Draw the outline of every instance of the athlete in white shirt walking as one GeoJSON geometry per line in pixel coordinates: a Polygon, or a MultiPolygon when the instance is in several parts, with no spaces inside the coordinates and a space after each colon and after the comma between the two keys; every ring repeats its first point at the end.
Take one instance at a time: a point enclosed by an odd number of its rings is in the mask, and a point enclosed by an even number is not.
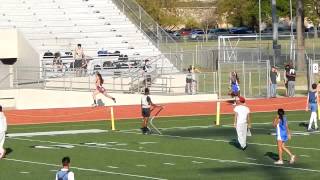
{"type": "Polygon", "coordinates": [[[234,110],[235,114],[234,119],[234,126],[236,129],[239,144],[242,150],[245,150],[247,147],[246,140],[247,136],[248,128],[251,128],[250,115],[250,109],[246,106],[244,105],[245,101],[245,98],[241,97],[239,98],[240,104],[235,107],[234,110]]]}
{"type": "Polygon", "coordinates": [[[2,107],[0,104],[0,159],[2,159],[5,155],[6,152],[4,148],[3,147],[5,140],[5,136],[7,129],[7,125],[6,118],[3,112],[2,111],[2,107]]]}
{"type": "Polygon", "coordinates": [[[75,178],[74,179],[74,174],[73,172],[69,170],[70,166],[70,158],[68,157],[64,157],[62,160],[62,162],[63,168],[59,170],[56,174],[56,176],[55,180],[74,180],[75,178]]]}

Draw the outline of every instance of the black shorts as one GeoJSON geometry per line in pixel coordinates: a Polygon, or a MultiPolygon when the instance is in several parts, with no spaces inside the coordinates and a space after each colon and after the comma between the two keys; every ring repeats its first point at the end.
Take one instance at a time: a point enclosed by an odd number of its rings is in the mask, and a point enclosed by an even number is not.
{"type": "Polygon", "coordinates": [[[82,60],[75,60],[74,63],[74,68],[81,68],[82,66],[82,60]]]}
{"type": "Polygon", "coordinates": [[[150,108],[142,108],[142,116],[145,117],[150,117],[150,111],[151,113],[150,108]]]}

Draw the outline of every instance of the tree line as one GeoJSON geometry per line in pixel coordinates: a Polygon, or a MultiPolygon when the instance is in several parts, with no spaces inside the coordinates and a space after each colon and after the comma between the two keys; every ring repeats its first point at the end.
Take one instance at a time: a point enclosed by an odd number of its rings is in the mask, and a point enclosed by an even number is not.
{"type": "MultiPolygon", "coordinates": [[[[186,2],[179,0],[136,0],[145,10],[148,13],[163,27],[167,29],[173,29],[179,26],[184,26],[190,28],[208,26],[215,27],[219,24],[223,23],[235,26],[247,26],[258,31],[259,23],[259,0],[214,0],[203,3],[198,1],[186,2]],[[203,7],[204,5],[208,7],[214,7],[213,12],[209,11],[200,21],[196,19],[188,17],[183,17],[179,16],[178,9],[182,7],[196,7],[198,6],[203,7]]],[[[320,0],[303,0],[305,17],[314,24],[314,27],[319,27],[320,23],[320,0]]],[[[271,0],[261,0],[261,11],[262,21],[268,25],[271,25],[272,20],[271,15],[271,0]]],[[[278,17],[290,17],[290,7],[289,0],[277,0],[277,13],[278,17]]],[[[292,0],[293,17],[295,17],[296,7],[296,2],[301,0],[292,0]]]]}

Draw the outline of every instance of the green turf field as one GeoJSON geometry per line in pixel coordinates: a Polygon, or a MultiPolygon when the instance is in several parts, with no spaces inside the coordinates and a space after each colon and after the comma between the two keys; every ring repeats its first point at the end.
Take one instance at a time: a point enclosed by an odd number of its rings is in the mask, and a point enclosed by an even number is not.
{"type": "MultiPolygon", "coordinates": [[[[274,130],[270,123],[275,113],[258,113],[251,116],[254,122],[252,132],[253,136],[248,139],[249,145],[246,151],[239,150],[231,143],[235,136],[235,130],[230,126],[233,118],[229,115],[222,115],[222,127],[212,127],[214,116],[162,118],[156,120],[156,125],[162,129],[163,135],[142,135],[138,129],[140,125],[140,120],[129,120],[117,122],[116,126],[119,131],[111,132],[68,135],[21,137],[8,137],[4,146],[13,150],[5,160],[0,160],[0,180],[45,180],[54,179],[55,172],[60,166],[60,161],[63,156],[71,156],[72,169],[75,173],[77,180],[135,179],[244,179],[248,180],[267,179],[279,179],[283,180],[302,179],[319,179],[320,173],[320,154],[319,133],[294,136],[288,144],[297,156],[297,162],[293,165],[286,164],[282,166],[272,165],[277,155],[275,143],[275,137],[269,134],[274,130]],[[56,148],[55,145],[70,145],[74,148],[56,148]],[[33,148],[41,145],[43,148],[33,148]],[[45,147],[53,149],[43,149],[45,147]]],[[[18,133],[75,130],[100,129],[107,130],[110,126],[109,122],[103,121],[89,122],[17,126],[9,126],[9,134],[18,133]]],[[[310,113],[304,112],[288,112],[289,127],[296,132],[305,132],[305,128],[299,125],[308,119],[310,113]]]]}

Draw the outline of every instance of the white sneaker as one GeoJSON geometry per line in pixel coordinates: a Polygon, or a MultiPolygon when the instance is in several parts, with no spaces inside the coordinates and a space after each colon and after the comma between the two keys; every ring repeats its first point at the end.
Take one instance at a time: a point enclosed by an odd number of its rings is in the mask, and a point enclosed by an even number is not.
{"type": "Polygon", "coordinates": [[[283,161],[281,160],[277,160],[279,161],[274,162],[274,164],[279,165],[283,165],[283,161]]]}
{"type": "Polygon", "coordinates": [[[295,155],[292,155],[289,163],[292,164],[295,162],[295,155]]]}

